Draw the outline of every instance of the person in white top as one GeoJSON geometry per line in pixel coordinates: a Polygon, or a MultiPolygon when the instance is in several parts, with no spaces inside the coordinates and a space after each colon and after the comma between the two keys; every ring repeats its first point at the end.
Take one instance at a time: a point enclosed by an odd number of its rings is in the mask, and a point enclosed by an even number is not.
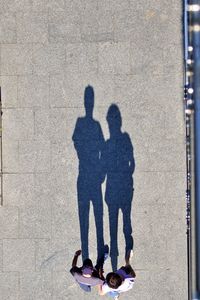
{"type": "Polygon", "coordinates": [[[106,281],[101,285],[99,285],[99,294],[102,295],[106,295],[111,297],[115,299],[118,299],[120,294],[129,290],[132,289],[136,276],[135,272],[132,268],[130,264],[130,258],[132,255],[132,250],[130,250],[127,255],[125,259],[125,266],[123,266],[115,272],[112,272],[108,273],[106,277],[106,281]]]}

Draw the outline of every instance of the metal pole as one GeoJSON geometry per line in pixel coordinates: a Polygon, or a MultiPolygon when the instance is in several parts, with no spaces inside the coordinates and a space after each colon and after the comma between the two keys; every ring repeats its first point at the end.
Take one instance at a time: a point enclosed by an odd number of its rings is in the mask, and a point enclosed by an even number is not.
{"type": "Polygon", "coordinates": [[[192,23],[190,29],[192,33],[193,50],[194,64],[194,114],[195,148],[195,228],[196,250],[196,298],[200,300],[200,0],[192,1],[191,9],[191,13],[192,15],[191,19],[192,23]]]}

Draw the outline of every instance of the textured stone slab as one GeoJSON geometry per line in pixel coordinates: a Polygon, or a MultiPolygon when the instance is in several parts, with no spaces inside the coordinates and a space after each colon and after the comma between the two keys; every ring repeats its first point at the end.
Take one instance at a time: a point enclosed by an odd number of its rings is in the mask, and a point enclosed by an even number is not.
{"type": "Polygon", "coordinates": [[[50,145],[49,141],[41,141],[37,140],[39,141],[23,141],[19,142],[19,167],[21,172],[46,172],[50,170],[50,145]]]}
{"type": "Polygon", "coordinates": [[[6,207],[0,207],[0,237],[1,239],[6,238],[17,238],[18,236],[19,215],[18,208],[16,207],[8,207],[4,206],[6,207]]]}
{"type": "Polygon", "coordinates": [[[9,206],[12,205],[12,206],[25,207],[33,203],[35,203],[34,194],[34,175],[32,174],[4,174],[3,178],[4,198],[4,204],[9,206]]]}
{"type": "Polygon", "coordinates": [[[66,57],[65,70],[66,74],[89,74],[87,73],[97,74],[97,66],[98,68],[97,62],[98,56],[97,51],[97,45],[93,44],[70,44],[66,46],[66,57]]]}
{"type": "MultiPolygon", "coordinates": [[[[3,172],[18,172],[19,170],[19,146],[18,141],[6,140],[5,141],[3,144],[3,162],[4,160],[3,167],[3,172]]],[[[4,136],[4,131],[3,133],[3,138],[4,136]]]]}
{"type": "Polygon", "coordinates": [[[58,44],[56,45],[51,45],[53,44],[47,45],[38,44],[33,46],[33,70],[34,74],[41,75],[53,74],[57,72],[61,72],[63,70],[63,66],[65,59],[65,50],[63,46],[58,44]]]}
{"type": "Polygon", "coordinates": [[[104,74],[108,73],[123,74],[129,74],[130,72],[130,44],[129,42],[121,43],[112,43],[106,42],[108,43],[101,43],[99,46],[99,73],[103,75],[104,74]]]}
{"type": "Polygon", "coordinates": [[[35,243],[33,240],[27,239],[7,239],[3,240],[3,270],[7,272],[11,271],[15,272],[16,271],[34,271],[35,267],[35,243]]]}
{"type": "Polygon", "coordinates": [[[4,139],[17,140],[30,140],[33,138],[34,130],[34,118],[33,112],[32,110],[24,109],[9,109],[5,110],[4,108],[3,121],[3,128],[6,134],[4,135],[4,139]]]}
{"type": "Polygon", "coordinates": [[[78,13],[74,11],[74,13],[72,14],[66,10],[67,11],[56,11],[52,10],[49,15],[49,39],[50,43],[63,43],[61,44],[80,42],[81,40],[81,34],[80,25],[81,27],[80,21],[80,17],[78,13]]]}
{"type": "Polygon", "coordinates": [[[19,274],[16,272],[7,272],[9,273],[3,272],[5,273],[0,273],[0,290],[1,300],[16,300],[20,299],[19,296],[19,274]]]}
{"type": "Polygon", "coordinates": [[[36,270],[39,271],[46,271],[50,270],[55,271],[62,271],[62,272],[66,271],[66,268],[70,268],[71,267],[71,249],[70,251],[69,246],[72,242],[73,247],[76,246],[75,249],[80,247],[79,243],[76,238],[70,237],[70,240],[69,240],[63,236],[62,240],[57,239],[55,240],[38,240],[37,243],[36,250],[37,248],[36,259],[36,270]],[[68,265],[67,261],[69,261],[70,262],[68,265]]]}
{"type": "Polygon", "coordinates": [[[0,19],[0,43],[16,43],[17,38],[16,29],[16,19],[14,14],[8,13],[3,13],[3,15],[1,10],[0,19]]]}
{"type": "Polygon", "coordinates": [[[49,103],[49,80],[47,76],[44,76],[30,75],[28,76],[19,76],[18,79],[18,102],[20,107],[29,107],[33,108],[40,107],[45,108],[43,107],[48,107],[49,103]]]}
{"type": "Polygon", "coordinates": [[[0,3],[0,7],[3,9],[1,10],[6,12],[10,11],[12,12],[23,11],[27,11],[31,9],[31,1],[29,0],[19,0],[21,1],[15,0],[1,0],[0,3]]]}
{"type": "Polygon", "coordinates": [[[22,238],[50,238],[51,236],[51,218],[52,214],[51,211],[51,207],[48,207],[46,202],[46,206],[37,203],[37,200],[35,204],[35,205],[24,207],[26,208],[20,208],[19,212],[20,216],[19,225],[19,237],[22,238]]]}
{"type": "Polygon", "coordinates": [[[1,75],[16,75],[31,74],[32,72],[32,45],[24,45],[10,44],[6,44],[1,46],[1,75]]]}
{"type": "Polygon", "coordinates": [[[47,300],[51,299],[52,291],[51,273],[49,272],[24,272],[20,274],[20,299],[23,300],[28,300],[26,299],[34,300],[36,299],[41,300],[47,300]]]}
{"type": "Polygon", "coordinates": [[[29,13],[18,13],[17,16],[17,39],[18,43],[31,43],[29,42],[36,43],[46,43],[48,40],[48,26],[47,19],[48,15],[43,12],[35,12],[37,13],[31,12],[27,12],[29,13]]]}
{"type": "Polygon", "coordinates": [[[114,0],[109,1],[103,0],[98,0],[98,5],[99,9],[102,9],[106,11],[112,11],[117,12],[122,11],[126,9],[129,9],[129,0],[126,0],[122,2],[123,1],[117,0],[116,1],[114,0]]]}
{"type": "Polygon", "coordinates": [[[3,268],[3,240],[0,240],[0,272],[2,272],[3,268]]]}
{"type": "Polygon", "coordinates": [[[6,108],[14,108],[18,107],[17,92],[17,76],[1,76],[1,84],[2,102],[2,106],[6,108]]]}

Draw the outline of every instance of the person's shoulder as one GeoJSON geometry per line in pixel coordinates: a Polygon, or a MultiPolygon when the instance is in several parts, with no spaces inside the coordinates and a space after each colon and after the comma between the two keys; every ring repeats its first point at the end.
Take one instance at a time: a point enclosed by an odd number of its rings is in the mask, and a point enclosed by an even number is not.
{"type": "Polygon", "coordinates": [[[72,267],[70,270],[70,273],[74,276],[75,273],[80,274],[81,274],[81,269],[75,266],[76,267],[72,267]]]}
{"type": "Polygon", "coordinates": [[[112,290],[105,281],[102,286],[102,289],[103,293],[107,293],[112,290]]]}

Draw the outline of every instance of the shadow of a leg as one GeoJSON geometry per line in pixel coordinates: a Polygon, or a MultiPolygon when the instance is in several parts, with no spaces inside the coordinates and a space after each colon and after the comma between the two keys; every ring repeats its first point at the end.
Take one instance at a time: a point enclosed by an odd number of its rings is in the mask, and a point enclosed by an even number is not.
{"type": "Polygon", "coordinates": [[[89,225],[89,215],[90,203],[89,201],[85,202],[87,201],[82,202],[80,200],[78,203],[79,215],[80,229],[81,241],[82,257],[83,261],[87,258],[89,257],[88,244],[89,225]]]}

